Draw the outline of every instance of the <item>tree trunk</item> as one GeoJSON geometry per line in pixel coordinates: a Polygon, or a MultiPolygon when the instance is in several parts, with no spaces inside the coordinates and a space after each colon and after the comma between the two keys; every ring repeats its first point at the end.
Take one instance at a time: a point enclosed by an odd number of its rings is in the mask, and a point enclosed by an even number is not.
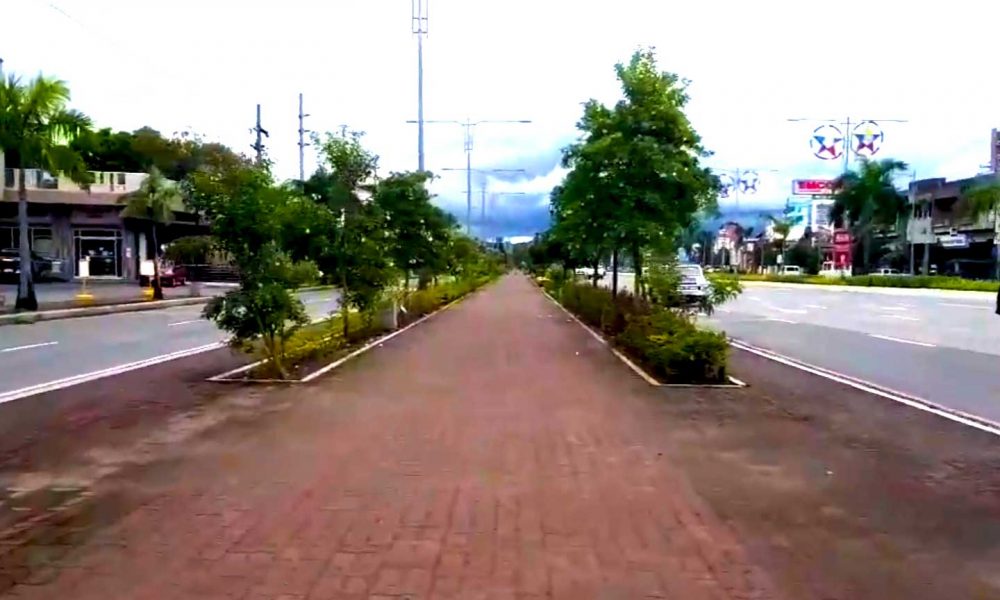
{"type": "Polygon", "coordinates": [[[635,288],[632,292],[637,296],[644,298],[646,297],[643,279],[643,268],[640,249],[637,245],[633,245],[631,250],[634,270],[634,284],[635,288]]]}
{"type": "Polygon", "coordinates": [[[600,262],[600,257],[594,260],[593,267],[591,278],[592,276],[592,287],[597,287],[599,278],[598,274],[600,262]]]}
{"type": "Polygon", "coordinates": [[[28,221],[28,208],[26,182],[26,172],[24,168],[20,168],[18,213],[20,270],[18,291],[15,306],[16,310],[36,311],[38,307],[37,299],[35,294],[33,278],[28,221]]]}
{"type": "Polygon", "coordinates": [[[863,241],[863,262],[866,275],[871,272],[870,263],[872,236],[870,231],[867,231],[864,236],[863,241]]]}
{"type": "Polygon", "coordinates": [[[154,269],[153,284],[153,300],[163,300],[164,298],[160,275],[159,258],[159,245],[157,239],[157,223],[153,222],[152,228],[153,254],[154,269]]]}
{"type": "Polygon", "coordinates": [[[930,245],[929,243],[924,244],[922,259],[921,272],[922,275],[929,275],[930,245]]]}
{"type": "Polygon", "coordinates": [[[612,296],[617,298],[618,286],[618,263],[619,251],[616,245],[612,252],[612,296]]]}
{"type": "Polygon", "coordinates": [[[346,274],[341,273],[340,310],[342,320],[343,332],[343,337],[346,344],[349,340],[349,308],[346,301],[347,295],[347,285],[346,274]]]}

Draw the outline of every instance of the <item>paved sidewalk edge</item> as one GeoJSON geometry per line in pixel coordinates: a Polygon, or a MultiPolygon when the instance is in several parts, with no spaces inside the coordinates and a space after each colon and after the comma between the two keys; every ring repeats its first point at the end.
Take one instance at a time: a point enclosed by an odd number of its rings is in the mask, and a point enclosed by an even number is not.
{"type": "Polygon", "coordinates": [[[207,304],[212,297],[192,297],[154,301],[142,301],[131,303],[41,311],[0,315],[0,326],[11,325],[31,324],[37,322],[121,313],[146,311],[181,306],[207,304]]]}
{"type": "MultiPolygon", "coordinates": [[[[458,304],[495,283],[498,279],[489,282],[478,288],[424,316],[404,327],[379,337],[363,346],[299,379],[275,379],[271,378],[259,379],[236,379],[230,378],[234,375],[245,372],[265,363],[268,359],[260,360],[208,378],[205,381],[217,383],[275,384],[291,384],[308,383],[334,369],[391,339],[458,304]]],[[[314,319],[313,323],[320,322],[314,319]]]]}

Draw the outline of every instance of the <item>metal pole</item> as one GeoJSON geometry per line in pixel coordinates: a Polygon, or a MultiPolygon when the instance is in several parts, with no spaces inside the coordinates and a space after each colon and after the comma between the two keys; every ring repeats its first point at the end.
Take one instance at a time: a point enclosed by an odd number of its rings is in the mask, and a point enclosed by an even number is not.
{"type": "Polygon", "coordinates": [[[424,121],[423,98],[423,71],[422,46],[423,32],[417,34],[418,40],[418,170],[425,171],[424,136],[424,121]]]}
{"type": "Polygon", "coordinates": [[[844,163],[844,173],[849,172],[850,168],[849,158],[851,149],[851,143],[850,136],[851,120],[849,115],[846,120],[846,128],[844,141],[845,143],[844,154],[845,158],[844,163]]]}
{"type": "Polygon", "coordinates": [[[466,151],[467,163],[466,167],[467,183],[467,207],[466,234],[471,236],[471,209],[472,205],[471,178],[471,148],[466,151]]]}
{"type": "Polygon", "coordinates": [[[256,104],[256,125],[255,129],[256,133],[256,144],[255,142],[256,158],[257,162],[260,163],[262,159],[262,150],[261,127],[261,104],[256,104]]]}
{"type": "Polygon", "coordinates": [[[481,187],[481,222],[482,226],[485,226],[486,206],[486,185],[485,180],[481,187]]]}
{"type": "Polygon", "coordinates": [[[299,149],[299,180],[305,182],[304,171],[304,149],[305,145],[304,140],[304,125],[303,102],[303,94],[299,93],[298,99],[299,103],[298,119],[299,123],[298,133],[299,137],[298,143],[299,149]]]}

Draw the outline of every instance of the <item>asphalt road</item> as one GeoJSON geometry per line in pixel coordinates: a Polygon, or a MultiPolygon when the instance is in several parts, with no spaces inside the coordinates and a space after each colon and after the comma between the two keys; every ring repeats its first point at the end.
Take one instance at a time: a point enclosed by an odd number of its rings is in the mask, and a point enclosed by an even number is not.
{"type": "Polygon", "coordinates": [[[876,292],[808,287],[766,287],[749,284],[739,298],[721,307],[706,323],[719,328],[734,338],[819,366],[998,422],[1000,422],[1000,316],[994,314],[994,295],[956,294],[893,290],[892,295],[876,292]]]}
{"type": "MultiPolygon", "coordinates": [[[[195,305],[148,311],[42,322],[28,325],[11,325],[0,327],[0,395],[29,387],[194,348],[225,340],[228,336],[211,322],[201,318],[202,305],[195,305]]],[[[315,318],[337,309],[338,295],[335,290],[305,292],[300,295],[310,315],[315,318]]]]}

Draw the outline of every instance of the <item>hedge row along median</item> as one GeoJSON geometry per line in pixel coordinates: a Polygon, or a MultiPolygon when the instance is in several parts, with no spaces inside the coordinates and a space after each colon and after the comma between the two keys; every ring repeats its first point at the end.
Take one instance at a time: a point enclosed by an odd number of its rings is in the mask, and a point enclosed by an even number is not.
{"type": "Polygon", "coordinates": [[[729,345],[724,334],[699,329],[689,314],[651,304],[631,294],[621,292],[614,298],[608,289],[570,282],[559,286],[548,280],[542,280],[544,287],[559,303],[585,323],[599,330],[618,348],[663,384],[727,384],[726,369],[729,345]]]}
{"type": "Polygon", "coordinates": [[[867,275],[840,277],[744,274],[738,275],[723,273],[709,274],[709,279],[737,279],[743,281],[756,281],[837,286],[870,287],[917,288],[969,291],[997,292],[1000,282],[994,281],[964,279],[957,277],[935,276],[889,276],[867,275]]]}

